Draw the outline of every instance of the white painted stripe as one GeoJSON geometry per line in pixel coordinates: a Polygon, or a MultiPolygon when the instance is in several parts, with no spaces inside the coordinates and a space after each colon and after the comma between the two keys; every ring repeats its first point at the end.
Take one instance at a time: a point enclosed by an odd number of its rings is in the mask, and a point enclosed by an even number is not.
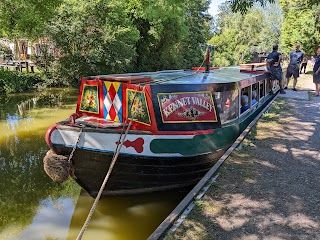
{"type": "MultiPolygon", "coordinates": [[[[104,152],[114,152],[117,146],[116,142],[117,142],[121,134],[111,133],[85,132],[82,132],[78,145],[79,148],[88,149],[104,152]]],[[[155,153],[151,152],[150,148],[150,144],[152,140],[157,139],[191,139],[195,136],[189,135],[140,135],[128,134],[126,139],[132,142],[140,138],[144,139],[143,150],[140,154],[132,147],[122,146],[120,153],[123,154],[127,154],[140,156],[155,157],[179,157],[184,156],[179,153],[155,153]]],[[[51,140],[53,144],[64,146],[75,146],[79,136],[79,132],[65,130],[59,129],[55,129],[51,136],[51,140]]]]}

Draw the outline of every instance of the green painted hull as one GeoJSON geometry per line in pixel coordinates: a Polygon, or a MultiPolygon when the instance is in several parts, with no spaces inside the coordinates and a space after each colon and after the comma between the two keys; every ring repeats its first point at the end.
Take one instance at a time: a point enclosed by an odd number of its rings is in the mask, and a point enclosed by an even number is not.
{"type": "Polygon", "coordinates": [[[268,95],[264,101],[254,110],[251,111],[244,114],[239,118],[238,118],[226,125],[222,125],[222,127],[218,129],[215,129],[213,133],[207,134],[196,135],[191,139],[157,139],[152,141],[150,145],[151,151],[155,153],[179,153],[185,156],[195,156],[199,155],[212,153],[216,151],[230,147],[237,138],[250,123],[265,107],[272,99],[275,96],[268,95]]]}

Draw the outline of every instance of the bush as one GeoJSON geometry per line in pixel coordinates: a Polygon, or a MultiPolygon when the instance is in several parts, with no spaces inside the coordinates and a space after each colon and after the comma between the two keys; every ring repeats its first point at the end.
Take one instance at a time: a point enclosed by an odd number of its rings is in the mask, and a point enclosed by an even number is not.
{"type": "Polygon", "coordinates": [[[34,90],[37,86],[44,82],[44,81],[39,74],[34,73],[30,73],[16,72],[5,70],[1,69],[3,70],[0,70],[0,93],[7,93],[22,92],[30,90],[34,90]]]}

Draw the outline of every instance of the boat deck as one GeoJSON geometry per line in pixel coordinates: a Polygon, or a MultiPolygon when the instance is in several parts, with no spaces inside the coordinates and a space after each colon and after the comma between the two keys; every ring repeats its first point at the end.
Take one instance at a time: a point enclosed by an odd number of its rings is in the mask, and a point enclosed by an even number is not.
{"type": "MultiPolygon", "coordinates": [[[[217,69],[212,70],[209,74],[202,71],[182,70],[178,70],[150,72],[123,74],[111,75],[116,77],[135,76],[139,76],[147,78],[151,78],[154,80],[146,83],[149,84],[193,84],[228,83],[238,82],[238,81],[258,76],[264,73],[264,67],[258,67],[255,71],[251,72],[241,72],[239,67],[232,67],[224,68],[225,67],[217,69]]],[[[102,78],[109,75],[103,75],[97,76],[102,78]]]]}

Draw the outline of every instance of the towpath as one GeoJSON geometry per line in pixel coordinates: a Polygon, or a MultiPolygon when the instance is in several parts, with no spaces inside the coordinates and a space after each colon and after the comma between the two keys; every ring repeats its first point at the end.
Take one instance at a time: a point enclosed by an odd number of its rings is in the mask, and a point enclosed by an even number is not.
{"type": "Polygon", "coordinates": [[[289,89],[284,97],[279,95],[272,107],[262,118],[242,143],[242,149],[234,152],[220,168],[220,175],[216,182],[211,186],[202,199],[197,201],[196,205],[180,226],[172,233],[167,234],[167,239],[180,239],[241,240],[281,240],[320,239],[320,97],[309,97],[308,92],[315,89],[310,76],[300,77],[298,87],[300,91],[296,93],[289,89]]]}

